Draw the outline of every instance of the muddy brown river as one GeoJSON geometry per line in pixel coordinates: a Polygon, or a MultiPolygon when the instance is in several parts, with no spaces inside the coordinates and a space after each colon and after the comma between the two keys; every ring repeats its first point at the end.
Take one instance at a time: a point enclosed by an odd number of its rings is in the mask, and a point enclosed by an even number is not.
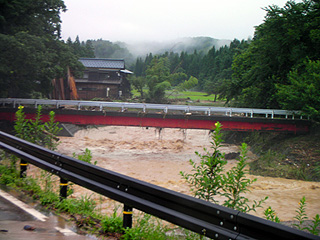
{"type": "MultiPolygon", "coordinates": [[[[74,137],[60,137],[61,143],[58,148],[59,152],[71,156],[74,151],[76,154],[83,153],[86,148],[92,151],[93,158],[92,162],[97,161],[98,166],[117,172],[157,185],[186,194],[192,195],[187,184],[181,177],[179,171],[191,172],[191,167],[189,163],[189,159],[199,162],[199,158],[195,155],[195,151],[203,153],[203,147],[210,148],[210,138],[207,130],[195,130],[163,129],[159,133],[159,130],[154,128],[124,127],[114,126],[107,126],[78,131],[74,137]]],[[[266,196],[270,197],[261,208],[251,214],[262,217],[265,209],[270,206],[275,210],[281,221],[287,221],[292,220],[296,213],[295,211],[298,207],[299,200],[304,196],[306,197],[306,212],[309,218],[313,218],[315,215],[320,213],[320,183],[316,182],[307,182],[295,180],[248,175],[249,178],[257,178],[257,180],[250,188],[250,192],[245,195],[251,200],[260,200],[266,196]]],[[[91,193],[87,190],[80,187],[74,186],[74,197],[82,196],[86,194],[101,203],[102,212],[112,212],[114,207],[114,202],[91,193]]],[[[226,153],[239,151],[239,146],[226,144],[220,150],[226,153]]],[[[228,160],[227,170],[236,164],[236,160],[228,160]]],[[[250,161],[255,161],[255,155],[249,152],[249,157],[250,161]]]]}

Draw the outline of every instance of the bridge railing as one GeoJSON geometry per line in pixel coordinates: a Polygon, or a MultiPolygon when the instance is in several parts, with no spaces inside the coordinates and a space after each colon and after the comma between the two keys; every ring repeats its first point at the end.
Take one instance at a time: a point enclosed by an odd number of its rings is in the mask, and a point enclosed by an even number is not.
{"type": "Polygon", "coordinates": [[[214,204],[135,179],[109,170],[98,167],[58,153],[20,139],[0,131],[0,148],[17,156],[23,160],[41,168],[58,176],[64,184],[69,181],[89,189],[120,202],[124,203],[126,214],[134,208],[138,209],[185,228],[213,239],[304,239],[320,239],[317,236],[276,223],[218,205],[214,204]]]}
{"type": "Polygon", "coordinates": [[[130,109],[137,109],[142,112],[146,112],[149,110],[157,110],[161,111],[165,113],[177,111],[182,111],[186,113],[190,113],[194,112],[202,114],[210,115],[217,114],[224,114],[231,117],[234,115],[239,115],[252,118],[256,116],[270,118],[280,117],[281,118],[290,118],[294,119],[296,115],[302,119],[301,111],[289,110],[266,109],[244,108],[235,108],[221,107],[201,106],[178,105],[164,104],[156,104],[140,103],[118,102],[89,101],[61,100],[26,99],[12,98],[0,98],[0,104],[4,105],[9,104],[15,107],[22,105],[33,105],[36,107],[39,105],[51,105],[57,108],[67,106],[73,106],[79,110],[83,107],[92,107],[97,108],[101,111],[105,108],[110,108],[119,109],[120,111],[124,111],[130,109]]]}

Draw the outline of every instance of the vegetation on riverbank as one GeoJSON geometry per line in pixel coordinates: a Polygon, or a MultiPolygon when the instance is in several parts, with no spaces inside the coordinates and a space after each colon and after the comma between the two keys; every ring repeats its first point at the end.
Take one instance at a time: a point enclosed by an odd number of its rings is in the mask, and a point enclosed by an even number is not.
{"type": "Polygon", "coordinates": [[[271,133],[266,134],[260,133],[255,133],[248,137],[246,139],[251,146],[252,150],[258,155],[258,159],[255,161],[250,163],[250,173],[263,176],[279,177],[302,180],[309,181],[320,181],[320,131],[312,128],[311,133],[304,135],[294,135],[271,133]]]}
{"type": "Polygon", "coordinates": [[[244,133],[236,132],[229,132],[225,134],[225,141],[232,143],[246,142],[250,146],[250,150],[257,155],[257,159],[249,163],[251,174],[256,175],[302,180],[309,181],[320,181],[320,127],[316,125],[310,129],[310,133],[303,135],[299,135],[284,133],[268,132],[248,132],[244,133]]]}

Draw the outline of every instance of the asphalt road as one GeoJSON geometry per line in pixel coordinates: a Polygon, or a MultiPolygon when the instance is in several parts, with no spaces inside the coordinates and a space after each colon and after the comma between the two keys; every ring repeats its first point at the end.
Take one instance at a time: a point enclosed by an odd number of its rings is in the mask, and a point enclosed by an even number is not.
{"type": "Polygon", "coordinates": [[[4,191],[0,189],[0,240],[41,240],[45,239],[48,240],[89,240],[96,239],[93,237],[79,235],[73,231],[76,229],[62,218],[49,213],[45,215],[26,204],[4,191]]]}

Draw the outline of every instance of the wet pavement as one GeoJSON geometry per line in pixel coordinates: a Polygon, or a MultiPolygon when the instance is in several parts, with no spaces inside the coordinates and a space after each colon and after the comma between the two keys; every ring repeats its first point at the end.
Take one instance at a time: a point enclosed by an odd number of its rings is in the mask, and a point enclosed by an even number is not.
{"type": "Polygon", "coordinates": [[[0,240],[44,240],[42,239],[51,240],[92,240],[97,238],[77,234],[76,229],[71,223],[66,221],[62,217],[56,216],[50,213],[43,213],[36,211],[33,213],[27,209],[28,207],[34,211],[34,209],[12,196],[12,195],[0,190],[0,240]],[[29,213],[21,208],[25,208],[29,213]]]}

